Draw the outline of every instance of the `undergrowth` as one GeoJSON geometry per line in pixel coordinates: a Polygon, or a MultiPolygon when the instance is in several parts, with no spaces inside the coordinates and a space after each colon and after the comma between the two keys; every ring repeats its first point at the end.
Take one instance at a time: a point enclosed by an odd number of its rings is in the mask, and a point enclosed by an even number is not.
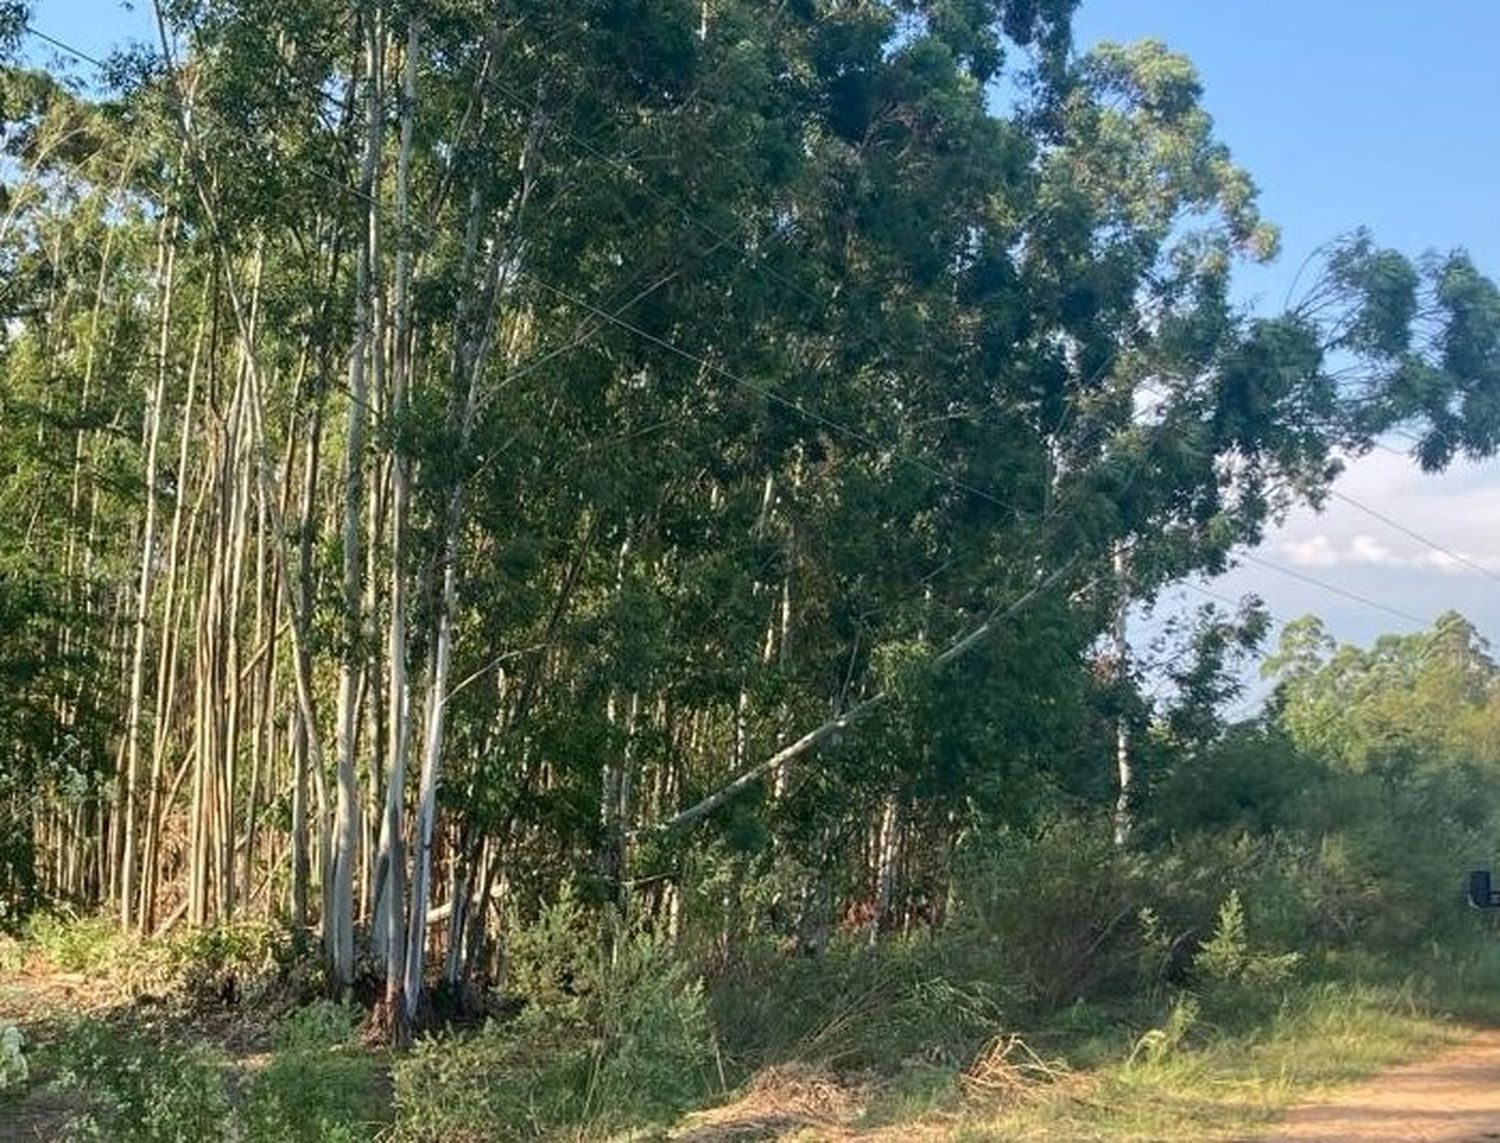
{"type": "Polygon", "coordinates": [[[395,1068],[396,1140],[497,1140],[576,1135],[596,1137],[668,1122],[706,1097],[712,1060],[711,1030],[701,982],[660,938],[644,930],[613,931],[566,897],[513,941],[511,974],[528,1002],[517,1018],[490,1022],[475,1034],[439,1034],[424,1039],[395,1068]]]}
{"type": "Polygon", "coordinates": [[[32,920],[28,949],[62,972],[109,975],[132,1000],[107,1018],[68,1020],[22,1046],[0,1029],[0,1114],[43,1084],[68,1096],[64,1138],[138,1140],[438,1141],[606,1138],[660,1134],[693,1114],[731,1116],[737,1100],[773,1108],[779,1091],[808,1105],[808,1130],[924,1130],[969,1139],[1217,1139],[1251,1131],[1293,1100],[1447,1042],[1455,1021],[1500,1017],[1500,958],[1486,922],[1436,894],[1403,893],[1401,926],[1349,916],[1318,927],[1331,885],[1353,879],[1341,848],[1282,839],[1193,841],[1151,858],[1119,852],[1102,832],[1067,823],[1027,836],[999,835],[960,855],[947,925],[869,945],[860,933],[836,938],[816,956],[794,955],[772,937],[742,939],[709,975],[654,931],[566,897],[506,934],[508,1016],[472,1030],[434,1029],[397,1058],[360,1043],[362,1009],[308,999],[318,990],[316,947],[265,925],[241,925],[146,943],[119,937],[107,923],[58,915],[32,920]],[[261,1022],[255,1043],[238,1051],[163,1015],[168,1008],[261,1022]]]}
{"type": "Polygon", "coordinates": [[[1209,1025],[1192,999],[1178,998],[1126,1057],[1040,1091],[1022,1106],[967,1105],[954,1118],[954,1139],[1027,1140],[1086,1139],[1188,1141],[1237,1138],[1264,1125],[1290,1104],[1453,1041],[1454,1026],[1430,1014],[1424,1001],[1409,989],[1327,982],[1290,987],[1277,993],[1275,1013],[1229,1025],[1209,1025]]]}
{"type": "Polygon", "coordinates": [[[298,1011],[277,1025],[268,1061],[233,1061],[222,1048],[93,1018],[74,1019],[59,1027],[41,1058],[50,1089],[67,1097],[71,1109],[60,1128],[62,1139],[119,1141],[123,1143],[237,1143],[248,1140],[348,1143],[375,1139],[386,1118],[379,1082],[382,1061],[354,1040],[358,1015],[354,1010],[323,1002],[298,1011]]]}

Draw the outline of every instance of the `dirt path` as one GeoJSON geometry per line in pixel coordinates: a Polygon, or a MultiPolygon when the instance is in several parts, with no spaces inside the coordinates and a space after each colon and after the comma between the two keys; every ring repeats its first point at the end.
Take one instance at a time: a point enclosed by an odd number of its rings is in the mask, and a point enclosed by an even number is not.
{"type": "Polygon", "coordinates": [[[1500,1030],[1479,1032],[1461,1046],[1426,1061],[1392,1069],[1320,1102],[1295,1107],[1272,1134],[1260,1137],[1257,1143],[1474,1143],[1500,1139],[1500,1030]]]}

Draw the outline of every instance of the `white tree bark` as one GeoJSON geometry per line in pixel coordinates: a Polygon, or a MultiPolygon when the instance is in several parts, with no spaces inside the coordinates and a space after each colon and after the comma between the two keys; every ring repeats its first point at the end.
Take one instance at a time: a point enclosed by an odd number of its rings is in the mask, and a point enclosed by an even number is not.
{"type": "MultiPolygon", "coordinates": [[[[1116,718],[1114,759],[1117,794],[1114,812],[1114,844],[1122,848],[1127,844],[1132,826],[1131,810],[1132,780],[1130,729],[1126,716],[1122,712],[1116,718]]],[[[1122,543],[1116,543],[1112,563],[1116,593],[1112,638],[1117,685],[1123,687],[1128,673],[1129,653],[1127,622],[1129,602],[1129,576],[1126,549],[1122,543]]]]}
{"type": "Polygon", "coordinates": [[[137,900],[137,820],[142,748],[142,714],[144,706],[147,646],[157,542],[157,500],[156,487],[163,406],[165,402],[175,257],[176,216],[172,215],[162,221],[159,239],[157,272],[160,307],[155,378],[146,402],[144,431],[147,439],[145,463],[145,510],[140,547],[141,557],[137,584],[126,735],[127,740],[124,859],[119,907],[121,928],[130,929],[142,913],[137,900]]]}
{"type": "MultiPolygon", "coordinates": [[[[378,951],[385,957],[387,1012],[398,1025],[395,1030],[398,1043],[406,1038],[400,1022],[406,1010],[400,994],[406,965],[406,881],[403,809],[410,744],[410,682],[408,677],[406,536],[410,490],[410,461],[399,440],[392,459],[391,558],[387,639],[388,676],[387,695],[388,772],[380,834],[375,913],[375,939],[378,951]]],[[[398,237],[393,304],[394,334],[392,371],[391,414],[399,426],[407,412],[411,365],[409,287],[411,277],[409,171],[413,141],[417,64],[420,28],[415,19],[409,25],[402,88],[401,133],[396,169],[395,204],[398,237]]]]}
{"type": "Polygon", "coordinates": [[[377,224],[374,192],[381,140],[380,82],[383,58],[380,7],[376,4],[365,29],[365,59],[366,135],[359,183],[368,220],[358,259],[355,301],[355,337],[349,360],[349,397],[345,450],[342,546],[343,645],[341,649],[336,720],[336,795],[333,864],[329,881],[330,899],[325,902],[325,946],[334,983],[345,988],[353,983],[354,872],[357,860],[360,803],[355,755],[358,745],[358,708],[364,668],[364,565],[361,555],[361,525],[364,484],[365,433],[368,410],[367,366],[375,342],[371,298],[374,272],[372,235],[377,224]]]}

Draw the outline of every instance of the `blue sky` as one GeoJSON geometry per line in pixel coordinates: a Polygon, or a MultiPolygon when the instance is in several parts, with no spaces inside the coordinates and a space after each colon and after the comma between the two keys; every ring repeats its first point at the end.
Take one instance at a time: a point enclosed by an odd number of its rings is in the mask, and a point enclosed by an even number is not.
{"type": "MultiPolygon", "coordinates": [[[[1282,256],[1275,265],[1245,272],[1240,295],[1270,310],[1280,306],[1300,264],[1323,243],[1363,224],[1381,241],[1411,254],[1465,247],[1488,274],[1500,275],[1500,63],[1500,0],[1266,0],[1252,5],[1205,0],[1083,0],[1075,27],[1079,44],[1156,37],[1195,61],[1219,134],[1261,186],[1263,211],[1282,229],[1282,256]]],[[[1487,568],[1489,576],[1459,564],[1338,500],[1322,516],[1299,510],[1256,554],[1406,613],[1429,620],[1448,607],[1460,610],[1500,643],[1500,565],[1500,462],[1461,463],[1440,477],[1423,476],[1400,453],[1408,444],[1392,438],[1387,447],[1353,463],[1338,489],[1487,568]]],[[[1222,594],[1258,593],[1281,620],[1317,611],[1340,638],[1364,641],[1385,630],[1411,629],[1412,623],[1301,581],[1249,564],[1212,586],[1222,594]]],[[[155,39],[150,0],[135,0],[133,12],[114,0],[36,0],[36,26],[100,55],[121,38],[155,39]]],[[[1195,605],[1203,598],[1189,591],[1180,600],[1195,605]]]]}
{"type": "Polygon", "coordinates": [[[1357,225],[1368,225],[1382,242],[1413,253],[1464,246],[1492,273],[1500,272],[1500,77],[1494,48],[1500,43],[1500,4],[1492,0],[1265,0],[1251,5],[1201,0],[1083,0],[1076,28],[1079,43],[1155,37],[1194,60],[1221,138],[1259,182],[1264,212],[1283,228],[1283,257],[1261,288],[1278,305],[1297,263],[1322,242],[1357,225]]]}
{"type": "MultiPolygon", "coordinates": [[[[1262,211],[1282,229],[1282,256],[1274,266],[1244,274],[1241,295],[1271,310],[1280,306],[1301,262],[1324,242],[1359,225],[1369,226],[1378,241],[1411,254],[1464,247],[1490,276],[1500,275],[1500,76],[1494,49],[1500,41],[1500,4],[1492,0],[1304,0],[1232,5],[1205,0],[1084,0],[1075,27],[1080,44],[1156,37],[1195,61],[1219,135],[1262,188],[1262,211]]],[[[1500,639],[1500,556],[1500,462],[1458,463],[1442,476],[1423,476],[1405,457],[1381,449],[1351,464],[1337,490],[1487,568],[1489,576],[1458,563],[1339,500],[1321,515],[1299,510],[1255,554],[1397,610],[1429,620],[1450,607],[1464,613],[1491,639],[1500,639]]],[[[1413,628],[1393,615],[1257,566],[1246,565],[1212,587],[1226,595],[1257,592],[1280,620],[1316,611],[1340,638],[1365,642],[1379,632],[1413,628]]],[[[1184,591],[1176,597],[1195,606],[1203,597],[1184,591]]],[[[1385,444],[1401,453],[1410,444],[1395,437],[1385,444]]]]}
{"type": "MultiPolygon", "coordinates": [[[[129,0],[128,4],[116,0],[33,0],[33,26],[101,59],[112,48],[127,40],[142,40],[154,44],[158,39],[151,0],[129,0]]],[[[45,60],[49,49],[42,45],[33,44],[33,58],[45,60]]]]}

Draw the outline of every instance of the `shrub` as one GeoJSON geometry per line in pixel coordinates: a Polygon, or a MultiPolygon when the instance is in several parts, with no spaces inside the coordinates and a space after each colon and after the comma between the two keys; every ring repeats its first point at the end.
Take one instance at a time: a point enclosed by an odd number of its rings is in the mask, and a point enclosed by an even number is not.
{"type": "Polygon", "coordinates": [[[1195,974],[1207,983],[1261,989],[1276,988],[1291,979],[1302,956],[1297,952],[1276,954],[1253,951],[1250,946],[1244,909],[1237,891],[1232,891],[1220,907],[1214,933],[1198,952],[1193,963],[1195,974]]]}
{"type": "Polygon", "coordinates": [[[123,1037],[98,1021],[82,1020],[64,1031],[56,1050],[58,1088],[79,1092],[85,1105],[66,1125],[64,1138],[109,1140],[121,1143],[205,1143],[236,1138],[237,1131],[220,1058],[207,1049],[123,1037]]]}
{"type": "Polygon", "coordinates": [[[714,979],[711,992],[715,1024],[722,1030],[723,1046],[739,1072],[798,1060],[845,1073],[871,1069],[892,1075],[915,1063],[958,1069],[1004,1024],[1004,1014],[1019,1008],[1019,991],[1002,956],[968,932],[926,934],[888,940],[871,949],[861,940],[837,940],[819,957],[791,957],[772,945],[742,948],[738,962],[714,979]]]}
{"type": "Polygon", "coordinates": [[[1142,861],[1114,846],[1109,824],[1102,819],[1059,820],[1034,834],[1007,830],[970,845],[959,857],[952,924],[972,942],[989,948],[992,958],[1004,964],[1028,1000],[1044,1011],[1081,999],[1128,992],[1135,987],[1141,961],[1141,909],[1151,904],[1151,885],[1142,861]]]}
{"type": "Polygon", "coordinates": [[[516,1028],[488,1023],[480,1032],[465,1036],[450,1033],[424,1038],[394,1068],[397,1139],[461,1143],[538,1137],[583,1120],[582,1090],[588,1079],[588,1046],[564,1036],[550,1036],[539,1027],[516,1028]]]}
{"type": "Polygon", "coordinates": [[[33,915],[26,925],[25,936],[47,961],[63,971],[96,974],[109,970],[119,958],[124,939],[111,919],[102,917],[81,917],[65,912],[47,912],[33,915]]]}
{"type": "Polygon", "coordinates": [[[605,929],[567,897],[514,939],[510,960],[512,979],[526,1007],[509,1023],[488,1022],[478,1033],[425,1038],[395,1069],[396,1136],[401,1139],[454,1141],[528,1138],[572,1128],[592,1133],[622,1130],[670,1120],[704,1093],[713,1044],[702,985],[661,939],[641,929],[618,934],[608,955],[605,929]]]}
{"type": "Polygon", "coordinates": [[[262,986],[270,979],[284,935],[277,927],[261,922],[242,921],[189,932],[166,945],[165,972],[172,986],[198,1001],[216,1001],[236,998],[249,988],[262,986]]]}

